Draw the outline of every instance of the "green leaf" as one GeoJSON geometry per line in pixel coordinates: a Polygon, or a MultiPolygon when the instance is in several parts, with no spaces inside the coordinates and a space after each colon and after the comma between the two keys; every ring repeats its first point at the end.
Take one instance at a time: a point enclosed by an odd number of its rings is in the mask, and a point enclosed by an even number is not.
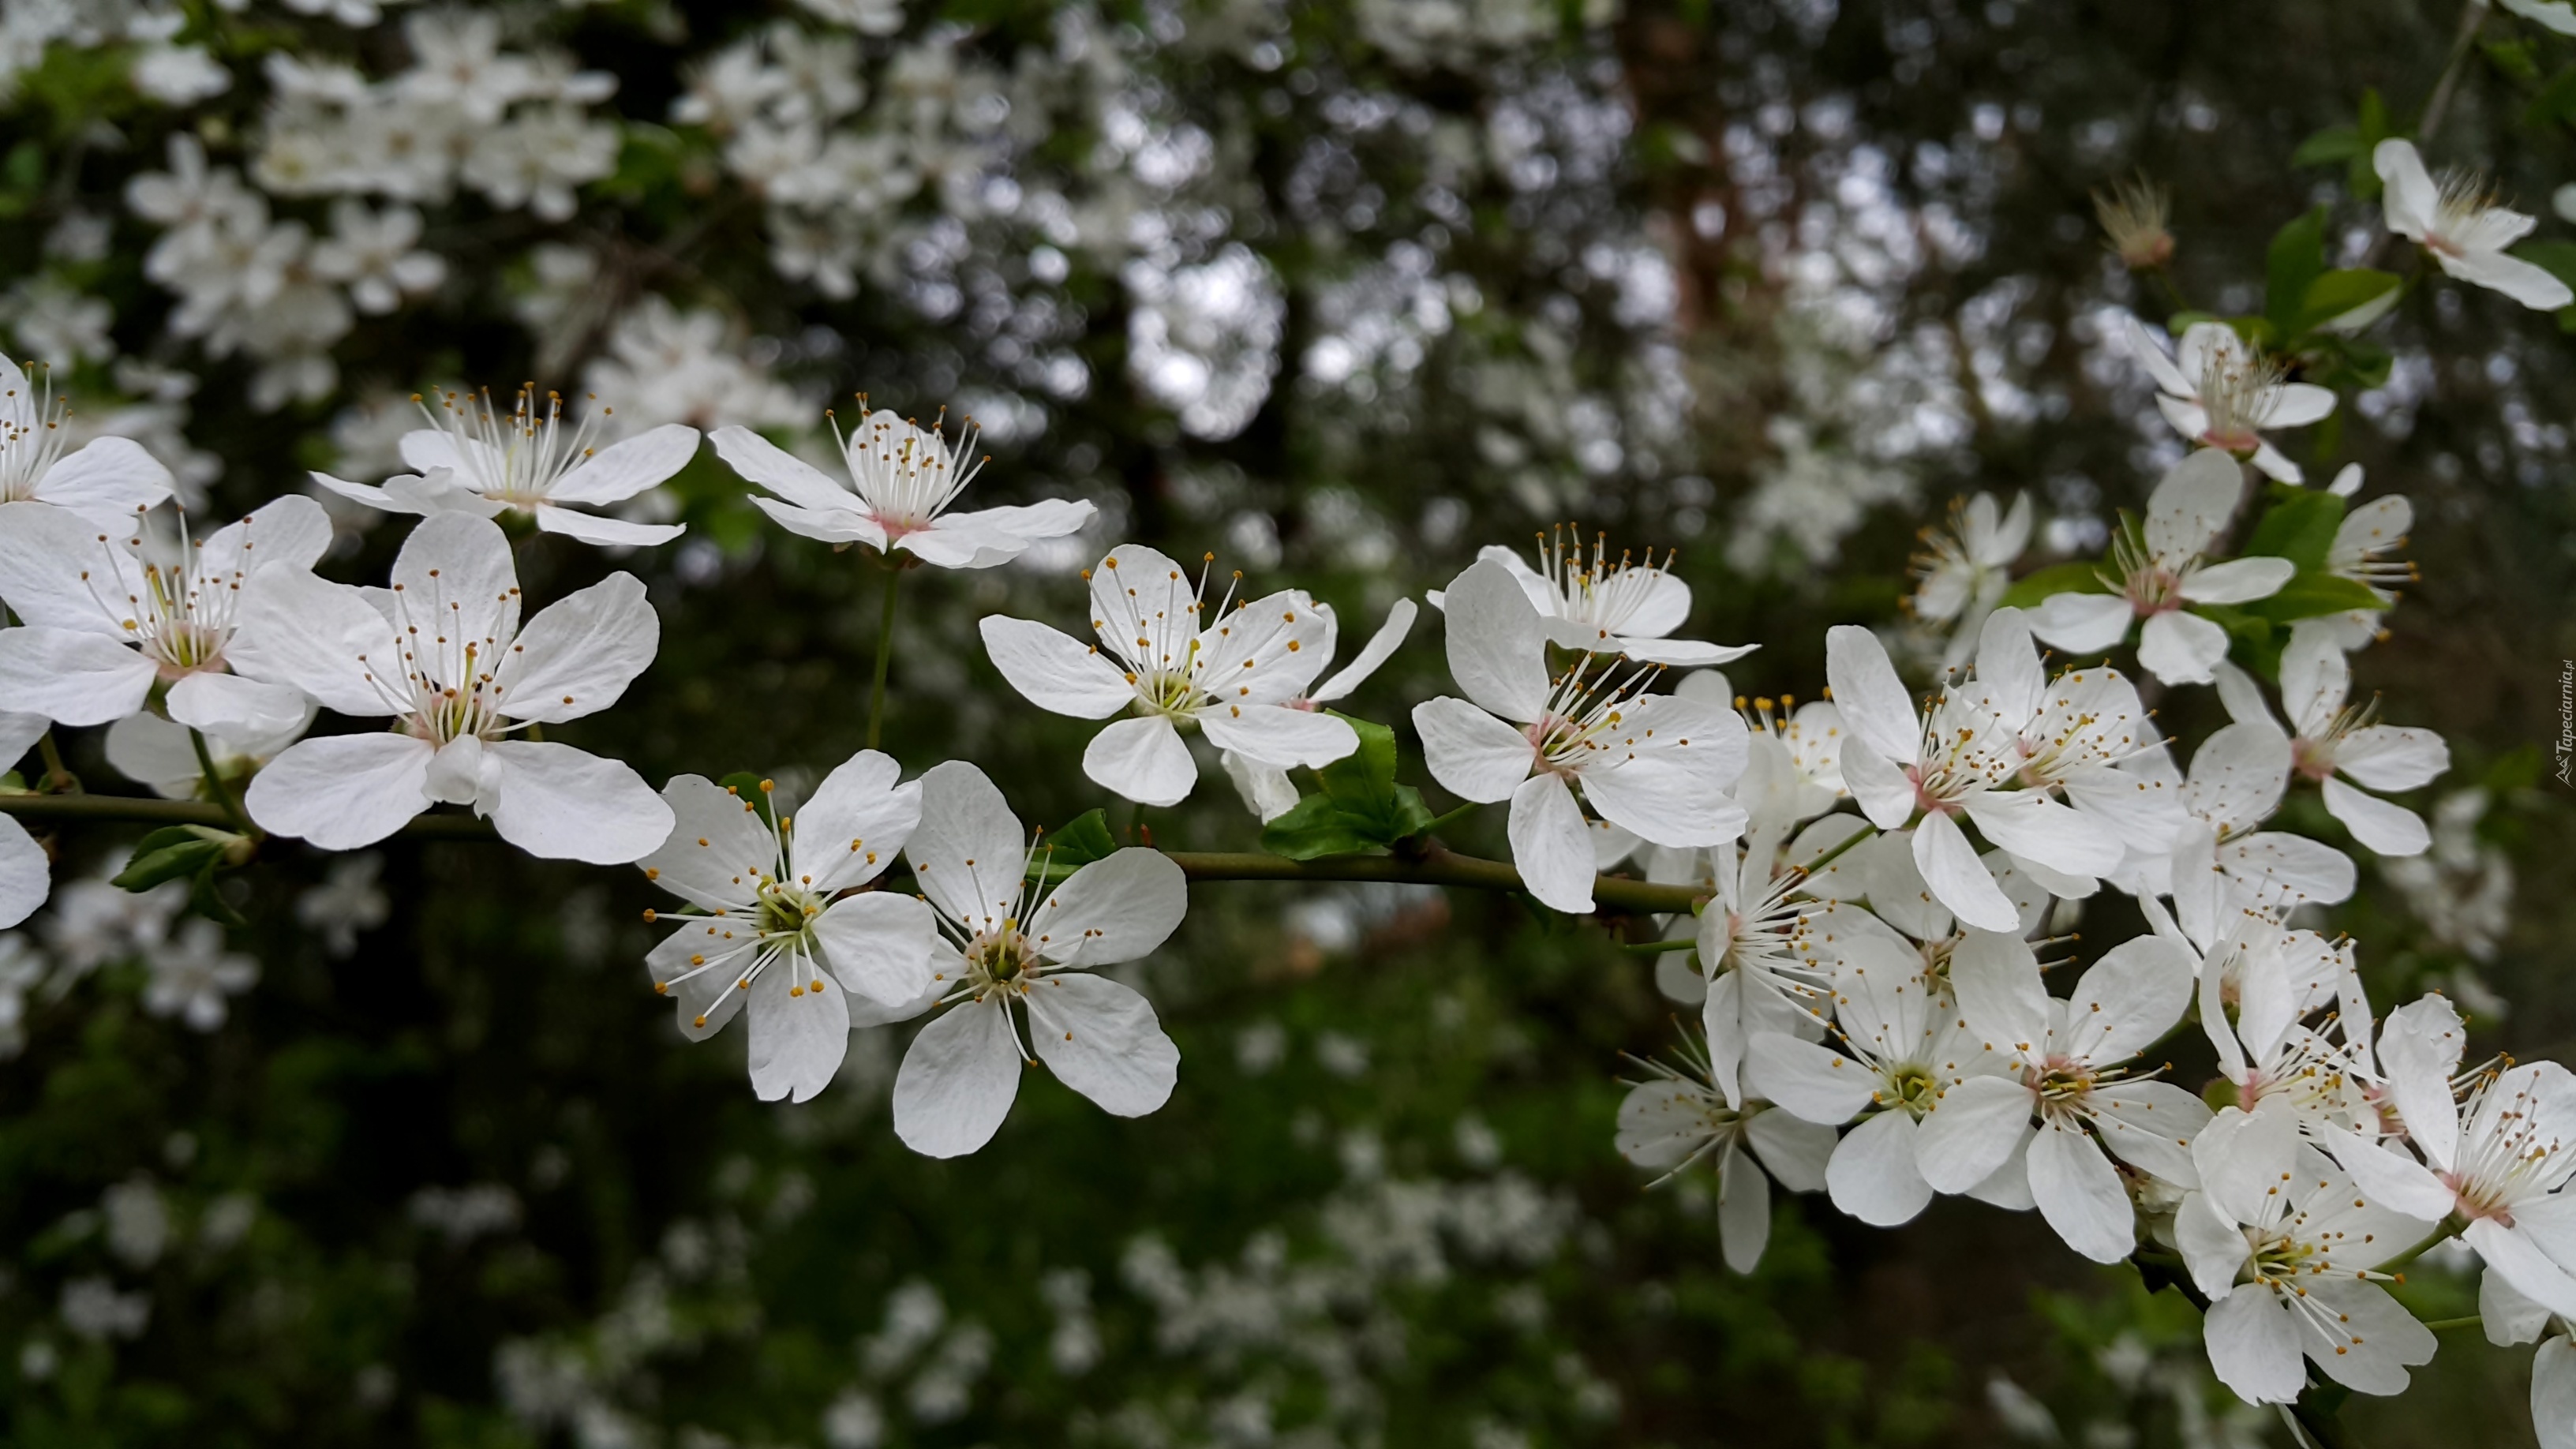
{"type": "Polygon", "coordinates": [[[1269,853],[1298,861],[1328,856],[1372,852],[1384,844],[1364,833],[1339,810],[1331,796],[1317,792],[1302,797],[1297,805],[1262,828],[1261,844],[1269,853]]]}
{"type": "Polygon", "coordinates": [[[2524,126],[2541,127],[2557,121],[2576,120],[2576,64],[2562,69],[2544,86],[2527,106],[2523,119],[2524,126]]]}
{"type": "Polygon", "coordinates": [[[2097,561],[2076,561],[2044,567],[2015,582],[2001,600],[2002,607],[2033,608],[2052,595],[2066,593],[2103,593],[2111,591],[2101,581],[2102,564],[2097,561]]]}
{"type": "Polygon", "coordinates": [[[2347,164],[2347,186],[2356,199],[2366,202],[2378,200],[2383,185],[2375,171],[2374,154],[2379,142],[2396,134],[2390,123],[2385,104],[2375,88],[2365,88],[2359,102],[2356,131],[2357,145],[2347,164]]]}
{"type": "Polygon", "coordinates": [[[1119,847],[1107,823],[1103,809],[1095,808],[1077,817],[1058,830],[1043,837],[1049,863],[1058,870],[1077,868],[1115,853],[1119,847]]]}
{"type": "Polygon", "coordinates": [[[249,926],[248,920],[223,897],[219,884],[216,864],[210,863],[196,874],[190,895],[190,906],[196,913],[227,927],[239,928],[249,926]]]}
{"type": "Polygon", "coordinates": [[[170,880],[196,875],[220,860],[226,848],[221,841],[211,840],[186,827],[168,827],[151,832],[138,843],[124,868],[110,882],[117,887],[133,892],[147,891],[170,880]]]}
{"type": "Polygon", "coordinates": [[[2275,501],[2257,523],[2243,552],[2250,555],[2269,555],[2292,559],[2303,572],[2321,572],[2345,510],[2344,500],[2321,490],[2293,489],[2274,484],[2275,501]]]}
{"type": "Polygon", "coordinates": [[[2358,609],[2381,610],[2388,606],[2372,589],[2352,579],[2320,571],[2302,571],[2276,595],[2240,606],[2248,614],[2283,623],[2358,609]]]}
{"type": "Polygon", "coordinates": [[[1263,848],[1295,860],[1382,849],[1425,830],[1434,818],[1415,789],[1396,783],[1399,754],[1395,733],[1384,725],[1337,714],[1359,734],[1359,747],[1350,755],[1317,771],[1324,790],[1304,796],[1295,807],[1264,828],[1263,848]]]}
{"type": "Polygon", "coordinates": [[[2291,333],[2310,285],[2324,273],[2324,231],[2327,209],[2320,205],[2287,223],[2275,234],[2267,253],[2267,277],[2264,315],[2280,333],[2291,333]]]}
{"type": "Polygon", "coordinates": [[[2364,149],[2358,130],[2348,126],[2337,126],[2318,131],[2303,141],[2293,153],[2291,164],[2295,166],[2341,165],[2347,163],[2364,149]]]}
{"type": "Polygon", "coordinates": [[[2402,279],[2394,273],[2368,268],[2328,270],[2309,281],[2288,329],[2294,335],[2323,329],[2339,332],[2360,331],[2395,306],[2402,279]]]}
{"type": "Polygon", "coordinates": [[[2528,85],[2539,82],[2540,71],[2536,56],[2536,47],[2527,39],[2515,39],[2484,43],[2482,48],[2490,62],[2496,69],[2517,82],[2528,85]]]}
{"type": "Polygon", "coordinates": [[[740,772],[723,777],[716,782],[719,786],[750,804],[765,824],[775,830],[776,819],[770,791],[762,777],[750,772],[740,772]]]}

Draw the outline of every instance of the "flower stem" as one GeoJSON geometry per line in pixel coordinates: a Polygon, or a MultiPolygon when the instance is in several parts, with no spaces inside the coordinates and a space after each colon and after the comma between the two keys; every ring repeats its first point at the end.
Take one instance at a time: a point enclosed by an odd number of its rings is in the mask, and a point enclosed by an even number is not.
{"type": "Polygon", "coordinates": [[[256,838],[262,834],[250,821],[214,763],[210,750],[201,732],[190,726],[189,733],[207,790],[239,833],[256,838]]]}
{"type": "Polygon", "coordinates": [[[2482,1315],[2469,1315],[2462,1317],[2424,1321],[2423,1325],[2426,1329],[2437,1332],[2461,1329],[2482,1327],[2483,1322],[2482,1315]]]}
{"type": "Polygon", "coordinates": [[[2465,1230],[2466,1220],[2454,1214],[2426,1237],[2406,1250],[2376,1266],[2372,1271],[2396,1274],[2428,1251],[2465,1230]]]}
{"type": "Polygon", "coordinates": [[[2465,59],[2485,18],[2489,0],[2467,0],[2462,12],[2460,25],[2444,68],[2427,103],[2417,130],[2416,141],[2419,146],[2428,145],[2444,119],[2465,59]]]}
{"type": "Polygon", "coordinates": [[[1623,944],[1621,949],[1639,954],[1658,954],[1695,949],[1698,943],[1694,937],[1659,941],[1623,944]]]}
{"type": "Polygon", "coordinates": [[[1131,845],[1141,845],[1147,843],[1144,835],[1146,808],[1144,802],[1132,802],[1128,817],[1126,832],[1131,845]]]}
{"type": "Polygon", "coordinates": [[[902,571],[887,556],[883,560],[887,575],[874,661],[874,673],[869,710],[866,745],[870,749],[877,748],[880,742],[893,644],[899,585],[902,571]]]}
{"type": "Polygon", "coordinates": [[[79,780],[67,769],[50,728],[40,736],[38,744],[40,755],[46,768],[46,790],[57,794],[77,792],[80,788],[79,780]]]}
{"type": "Polygon", "coordinates": [[[1482,806],[1477,802],[1466,802],[1434,818],[1411,837],[1415,839],[1428,839],[1449,826],[1461,820],[1482,806]]]}

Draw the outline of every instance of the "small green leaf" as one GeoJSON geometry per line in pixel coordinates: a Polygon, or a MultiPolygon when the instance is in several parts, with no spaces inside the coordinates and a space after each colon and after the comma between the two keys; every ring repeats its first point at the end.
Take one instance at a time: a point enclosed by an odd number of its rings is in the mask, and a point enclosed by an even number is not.
{"type": "Polygon", "coordinates": [[[2539,82],[2540,71],[2536,56],[2536,49],[2528,39],[2515,39],[2485,43],[2482,47],[2490,62],[2496,69],[2515,81],[2527,85],[2539,82]]]}
{"type": "Polygon", "coordinates": [[[2076,561],[2045,567],[2015,582],[2000,601],[2004,607],[2035,608],[2050,596],[2066,593],[2105,593],[2110,591],[2100,578],[2103,566],[2099,561],[2076,561]]]}
{"type": "Polygon", "coordinates": [[[2301,167],[2346,164],[2364,148],[2357,128],[2346,126],[2325,128],[2308,137],[2294,151],[2291,164],[2301,167]]]}
{"type": "Polygon", "coordinates": [[[1297,805],[1262,828],[1261,845],[1269,853],[1298,861],[1328,856],[1371,852],[1381,848],[1381,843],[1361,833],[1337,807],[1331,796],[1320,793],[1303,796],[1297,805]]]}
{"type": "Polygon", "coordinates": [[[2281,623],[2356,610],[2384,610],[2388,604],[2368,587],[2352,579],[2320,571],[2303,571],[2277,594],[2240,606],[2246,613],[2281,623]]]}
{"type": "Polygon", "coordinates": [[[124,868],[111,881],[115,886],[133,892],[147,891],[170,880],[195,875],[219,861],[226,850],[222,842],[208,839],[187,827],[168,827],[148,833],[137,845],[124,868]]]}
{"type": "Polygon", "coordinates": [[[2258,521],[2243,551],[2247,554],[2277,556],[2294,560],[2303,572],[2322,572],[2345,509],[2344,500],[2321,490],[2293,489],[2275,484],[2275,501],[2258,521]]]}
{"type": "Polygon", "coordinates": [[[1119,848],[1101,808],[1095,808],[1077,817],[1058,830],[1047,834],[1043,841],[1050,864],[1060,871],[1078,867],[1109,856],[1119,848]]]}
{"type": "Polygon", "coordinates": [[[2367,267],[2326,271],[2309,281],[2288,328],[2294,335],[2323,329],[2338,332],[2358,332],[2386,313],[2397,301],[2402,279],[2395,274],[2367,267]]]}
{"type": "Polygon", "coordinates": [[[2524,126],[2541,127],[2556,121],[2576,119],[2576,64],[2562,69],[2544,86],[2527,106],[2523,120],[2524,126]]]}
{"type": "Polygon", "coordinates": [[[2325,272],[2323,247],[2326,207],[2317,206],[2281,227],[2268,246],[2264,316],[2280,333],[2292,332],[2309,287],[2325,272]]]}
{"type": "Polygon", "coordinates": [[[774,829],[776,820],[771,794],[762,777],[750,772],[740,772],[722,777],[717,784],[750,805],[766,825],[774,829]]]}
{"type": "Polygon", "coordinates": [[[194,876],[189,905],[196,913],[227,927],[239,928],[248,926],[249,921],[222,896],[216,864],[211,862],[194,876]]]}

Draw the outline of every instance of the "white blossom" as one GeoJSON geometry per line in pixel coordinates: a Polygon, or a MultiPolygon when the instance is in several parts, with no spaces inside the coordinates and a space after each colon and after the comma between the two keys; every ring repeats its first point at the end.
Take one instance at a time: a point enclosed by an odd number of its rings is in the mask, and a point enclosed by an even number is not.
{"type": "MultiPolygon", "coordinates": [[[[2090,891],[2086,883],[2119,867],[2121,840],[2095,818],[2053,798],[2045,786],[2024,784],[2025,734],[1979,703],[1982,689],[2009,713],[2032,707],[2039,672],[2015,611],[1997,610],[1983,632],[1996,646],[1980,653],[1998,667],[1998,682],[1989,687],[1981,677],[1941,692],[1919,716],[1879,639],[1864,627],[1837,625],[1827,635],[1828,677],[1846,732],[1840,760],[1844,781],[1871,821],[1890,832],[1912,826],[1911,849],[1916,867],[1938,901],[1970,926],[1989,931],[2018,930],[2020,912],[1966,837],[1961,817],[2013,858],[2070,883],[2070,894],[2090,891]]],[[[2065,766],[2067,780],[2081,777],[2072,759],[2065,766]]]]}
{"type": "Polygon", "coordinates": [[[980,433],[969,418],[953,446],[944,431],[944,415],[926,429],[887,410],[870,411],[846,435],[832,427],[851,481],[845,486],[742,426],[720,428],[711,438],[720,456],[746,479],[779,496],[751,500],[789,531],[837,545],[860,544],[885,555],[899,549],[921,562],[945,568],[989,568],[1015,559],[1036,542],[1071,535],[1089,523],[1096,511],[1088,501],[1058,499],[957,513],[947,511],[988,460],[970,458],[980,433]]]}
{"type": "Polygon", "coordinates": [[[1575,529],[1570,546],[1563,530],[1539,538],[1537,570],[1510,549],[1488,545],[1477,557],[1505,568],[1539,612],[1550,642],[1571,649],[1626,656],[1637,661],[1683,667],[1720,665],[1751,653],[1756,646],[1724,646],[1666,637],[1688,620],[1692,601],[1688,585],[1650,554],[1639,563],[1623,552],[1614,563],[1607,553],[1607,536],[1596,533],[1587,556],[1581,531],[1575,529]]]}
{"type": "Polygon", "coordinates": [[[859,890],[893,864],[921,817],[922,786],[898,783],[896,761],[876,751],[861,751],[829,775],[799,811],[764,816],[762,804],[696,775],[677,776],[662,791],[676,821],[668,842],[638,862],[648,878],[683,898],[692,909],[670,914],[681,923],[646,959],[656,993],[674,998],[681,1032],[694,1042],[716,1034],[737,1014],[747,1014],[751,1081],[760,1099],[806,1101],[830,1083],[848,1048],[853,1008],[843,993],[855,993],[880,1008],[902,1008],[929,989],[935,931],[931,908],[915,896],[859,890]]]}
{"type": "Polygon", "coordinates": [[[2184,948],[2151,935],[2133,938],[2108,952],[2078,979],[2071,999],[2048,996],[2030,946],[2013,935],[1977,931],[1951,955],[1951,980],[1967,1030],[2010,1069],[2005,1074],[1971,1075],[1950,1088],[1919,1130],[1917,1147],[1923,1174],[1934,1191],[1971,1190],[2018,1152],[2027,1151],[2030,1193],[2042,1216],[2074,1250],[2099,1262],[2117,1262],[2135,1247],[2132,1203],[2110,1156],[2180,1189],[2199,1186],[2188,1144],[2212,1114],[2198,1098],[2176,1085],[2139,1074],[2132,1062],[2180,1020],[2193,995],[2192,961],[2184,948]]]}
{"type": "Polygon", "coordinates": [[[2186,329],[2172,358],[2133,316],[2126,318],[2128,347],[2159,385],[2158,408],[2177,432],[2196,445],[2230,457],[2247,459],[2268,476],[2293,485],[2303,481],[2303,472],[2260,435],[2264,430],[2316,423],[2332,413],[2337,398],[2329,388],[2283,381],[2279,364],[2265,357],[2224,322],[2200,322],[2186,329]]]}
{"type": "Polygon", "coordinates": [[[1748,730],[1739,715],[1675,696],[1642,694],[1657,667],[1635,665],[1622,678],[1617,657],[1587,654],[1552,680],[1546,658],[1548,626],[1510,571],[1489,559],[1470,566],[1446,591],[1447,649],[1452,676],[1468,698],[1440,697],[1414,707],[1427,767],[1443,786],[1470,802],[1509,802],[1507,828],[1514,863],[1533,896],[1558,911],[1589,912],[1596,865],[1594,842],[1574,790],[1607,822],[1655,844],[1682,848],[1723,844],[1742,832],[1747,815],[1726,793],[1746,768],[1748,730]]]}
{"type": "Polygon", "coordinates": [[[2436,1338],[2380,1286],[2389,1276],[2371,1270],[2414,1245],[2433,1225],[2374,1204],[2334,1162],[2304,1143],[2288,1111],[2227,1107],[2199,1131],[2191,1149],[2201,1187],[2185,1195],[2175,1217],[2174,1234],[2197,1287],[2211,1300],[2203,1331],[2212,1369],[2240,1397],[2254,1403],[2291,1403],[2307,1387],[2303,1356],[2334,1381],[2361,1392],[2386,1395],[2405,1391],[2409,1367],[2431,1361],[2436,1338]]]}
{"type": "Polygon", "coordinates": [[[32,500],[68,509],[99,528],[115,532],[130,531],[138,514],[172,496],[171,471],[129,437],[96,437],[74,448],[75,434],[65,428],[69,404],[53,398],[49,371],[39,369],[45,380],[33,382],[15,362],[0,357],[0,505],[32,500]]]}
{"type": "Polygon", "coordinates": [[[227,997],[248,990],[259,978],[259,962],[248,954],[226,950],[222,928],[210,920],[196,919],[185,922],[172,937],[146,945],[143,956],[150,973],[141,998],[147,1014],[161,1017],[180,1016],[193,1031],[210,1032],[223,1025],[227,1015],[227,997]]]}
{"type": "Polygon", "coordinates": [[[1233,606],[1232,585],[1211,613],[1204,605],[1205,572],[1192,581],[1175,561],[1151,548],[1124,543],[1086,573],[1096,646],[1087,646],[1049,625],[1002,615],[986,615],[979,627],[988,652],[1011,686],[1042,709],[1092,720],[1132,711],[1094,736],[1084,755],[1084,772],[1096,783],[1142,805],[1171,806],[1186,798],[1197,779],[1197,766],[1181,734],[1184,729],[1202,732],[1213,746],[1280,769],[1328,764],[1357,750],[1358,735],[1340,718],[1292,706],[1329,661],[1331,623],[1302,592],[1284,591],[1233,606]]]}
{"type": "Polygon", "coordinates": [[[2373,167],[2384,184],[2383,209],[2387,229],[2422,245],[2449,276],[2497,291],[2530,308],[2552,312],[2576,302],[2576,291],[2544,268],[2508,254],[2505,249],[2535,230],[2537,219],[2498,204],[2479,176],[2462,170],[2448,173],[2438,183],[2428,172],[2413,142],[2393,137],[2379,141],[2373,153],[2373,167]]]}
{"type": "Polygon", "coordinates": [[[316,470],[312,480],[340,496],[382,511],[427,515],[460,512],[488,518],[515,511],[526,514],[539,529],[598,545],[654,546],[680,536],[686,526],[635,522],[593,513],[588,508],[626,504],[666,482],[695,456],[700,441],[696,429],[668,423],[612,443],[593,447],[614,409],[601,406],[577,424],[566,422],[561,395],[549,392],[540,398],[532,385],[520,388],[507,411],[496,408],[490,395],[441,392],[434,406],[416,395],[414,401],[430,426],[403,435],[401,453],[413,473],[395,476],[379,487],[353,483],[316,470]]]}
{"type": "Polygon", "coordinates": [[[313,500],[290,494],[198,540],[181,535],[173,546],[137,532],[143,520],[129,517],[112,533],[82,514],[39,502],[0,504],[0,595],[27,625],[0,633],[0,686],[19,707],[70,725],[108,724],[136,713],[156,687],[166,686],[168,713],[182,724],[238,740],[259,740],[297,729],[309,713],[297,690],[241,677],[229,661],[247,590],[267,573],[305,571],[320,559],[332,535],[327,517],[313,500]]]}
{"type": "Polygon", "coordinates": [[[947,1008],[915,1036],[892,1090],[896,1133],[912,1149],[937,1158],[969,1154],[987,1143],[1008,1112],[1031,1052],[1067,1085],[1117,1116],[1142,1116],[1161,1107],[1177,1081],[1178,1054],[1143,995],[1092,970],[1135,959],[1160,947],[1186,912],[1187,892],[1181,870],[1158,851],[1131,847],[1083,866],[1059,884],[1049,884],[1045,853],[1030,850],[1019,821],[981,770],[954,760],[933,768],[922,778],[922,818],[906,850],[917,884],[941,918],[933,994],[947,1008]]]}
{"type": "MultiPolygon", "coordinates": [[[[2278,665],[2283,704],[2289,716],[2293,773],[2319,784],[2326,807],[2364,847],[2386,857],[2419,855],[2431,845],[2430,831],[2413,811],[2382,799],[2367,790],[2395,792],[2421,788],[2449,768],[2449,747],[2430,729],[2379,725],[2377,702],[2348,705],[2350,665],[2334,627],[2302,621],[2293,628],[2278,665]]],[[[2217,677],[2221,692],[2234,718],[2269,725],[2275,723],[2250,677],[2228,665],[2217,677]]]]}
{"type": "Polygon", "coordinates": [[[2165,475],[2150,497],[2143,529],[2122,531],[2114,538],[2109,566],[2100,578],[2109,593],[2059,593],[2046,599],[2032,617],[2032,631],[2044,641],[2082,656],[2097,654],[2123,642],[2133,621],[2141,620],[2138,662],[2166,684],[2207,683],[2229,646],[2222,626],[2188,610],[2191,604],[2242,604],[2273,596],[2295,575],[2296,565],[2286,557],[2254,556],[2210,564],[2202,557],[2230,520],[2244,491],[2239,467],[2226,453],[2209,448],[2192,453],[2165,475]]]}
{"type": "Polygon", "coordinates": [[[392,717],[393,732],[306,739],[281,752],[253,781],[244,803],[261,828],[337,851],[382,840],[434,803],[466,804],[491,819],[503,838],[536,855],[611,864],[637,860],[671,833],[671,811],[627,766],[562,744],[509,738],[528,726],[577,719],[613,704],[656,653],[660,626],[640,580],[620,571],[521,622],[521,597],[508,542],[495,524],[467,514],[441,513],[417,525],[395,561],[391,593],[377,596],[294,569],[263,571],[246,591],[243,627],[231,653],[235,667],[256,678],[294,685],[334,712],[360,717],[392,717]]]}
{"type": "MultiPolygon", "coordinates": [[[[1350,663],[1301,694],[1283,702],[1291,709],[1317,710],[1346,698],[1384,665],[1408,634],[1418,614],[1418,606],[1410,598],[1396,600],[1379,628],[1350,663]]],[[[1299,794],[1283,769],[1230,750],[1222,750],[1221,761],[1248,807],[1266,823],[1294,807],[1299,794]]],[[[1337,651],[1338,619],[1330,606],[1309,600],[1308,604],[1326,623],[1319,654],[1328,663],[1337,651]]]]}
{"type": "Polygon", "coordinates": [[[1719,1183],[1721,1249],[1728,1266],[1739,1273],[1752,1273],[1766,1249],[1771,1224],[1770,1183],[1773,1176],[1792,1191],[1817,1191],[1825,1186],[1826,1165],[1836,1146],[1833,1132],[1759,1101],[1731,1102],[1709,1082],[1705,1060],[1687,1054],[1681,1069],[1650,1060],[1641,1063],[1656,1076],[1631,1087],[1619,1110],[1616,1146],[1621,1155],[1638,1166],[1672,1178],[1695,1162],[1714,1157],[1719,1183]]]}

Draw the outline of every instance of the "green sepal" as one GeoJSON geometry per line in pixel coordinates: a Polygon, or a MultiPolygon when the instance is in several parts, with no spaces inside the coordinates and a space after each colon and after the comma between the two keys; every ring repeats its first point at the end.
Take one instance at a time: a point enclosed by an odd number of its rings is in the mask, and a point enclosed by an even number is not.
{"type": "Polygon", "coordinates": [[[136,846],[124,868],[111,879],[111,884],[130,892],[145,892],[173,879],[197,875],[219,863],[227,850],[223,841],[209,839],[189,827],[175,826],[150,831],[136,846]]]}
{"type": "Polygon", "coordinates": [[[1042,856],[1054,871],[1065,872],[1107,857],[1119,849],[1102,808],[1093,808],[1042,838],[1042,856]]]}

